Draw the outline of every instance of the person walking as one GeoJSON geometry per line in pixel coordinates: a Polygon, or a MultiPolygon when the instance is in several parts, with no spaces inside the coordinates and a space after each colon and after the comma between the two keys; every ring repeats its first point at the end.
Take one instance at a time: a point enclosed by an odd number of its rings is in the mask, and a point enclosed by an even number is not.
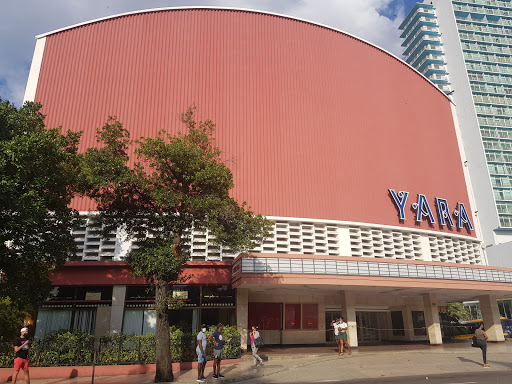
{"type": "Polygon", "coordinates": [[[30,341],[28,338],[28,328],[23,327],[20,331],[20,337],[15,340],[14,345],[15,356],[14,363],[14,369],[15,371],[12,377],[12,383],[15,384],[16,383],[18,374],[20,370],[23,370],[25,378],[27,384],[30,384],[29,369],[28,367],[29,363],[29,356],[28,358],[30,341]]]}
{"type": "Polygon", "coordinates": [[[482,350],[483,362],[483,367],[485,368],[489,368],[489,366],[487,363],[487,341],[488,337],[485,332],[484,329],[484,325],[482,322],[479,327],[475,330],[475,335],[477,343],[477,346],[482,350]]]}
{"type": "Polygon", "coordinates": [[[262,360],[257,353],[258,352],[258,348],[255,343],[255,342],[259,337],[260,339],[259,328],[256,326],[252,326],[252,330],[250,334],[251,340],[251,348],[254,361],[254,363],[253,367],[256,367],[259,363],[260,367],[264,365],[262,360]]]}
{"type": "Polygon", "coordinates": [[[211,335],[209,337],[210,340],[214,342],[214,351],[213,374],[213,379],[223,379],[224,377],[220,372],[221,363],[223,356],[223,350],[224,342],[222,334],[223,325],[219,323],[217,326],[217,330],[211,335]]]}
{"type": "Polygon", "coordinates": [[[345,354],[344,353],[344,347],[346,346],[350,355],[352,354],[350,344],[349,346],[347,333],[348,325],[345,321],[343,317],[342,316],[339,331],[341,350],[341,355],[345,354]]]}
{"type": "Polygon", "coordinates": [[[203,324],[200,331],[197,336],[197,340],[196,353],[198,357],[198,375],[197,382],[206,382],[206,378],[204,377],[204,373],[207,361],[206,352],[207,338],[205,334],[207,329],[205,324],[203,324]]]}

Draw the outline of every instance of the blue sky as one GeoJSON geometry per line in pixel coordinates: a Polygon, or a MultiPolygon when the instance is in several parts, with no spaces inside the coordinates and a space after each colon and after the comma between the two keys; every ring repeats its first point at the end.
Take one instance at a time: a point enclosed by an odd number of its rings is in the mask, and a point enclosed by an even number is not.
{"type": "Polygon", "coordinates": [[[21,106],[34,48],[36,35],[74,24],[97,18],[135,10],[164,7],[195,5],[225,6],[255,9],[286,14],[324,24],[346,31],[382,47],[400,57],[402,52],[397,28],[404,16],[416,2],[412,0],[164,0],[17,0],[13,1],[5,0],[0,3],[0,33],[2,37],[0,41],[0,99],[13,101],[17,106],[21,106]]]}

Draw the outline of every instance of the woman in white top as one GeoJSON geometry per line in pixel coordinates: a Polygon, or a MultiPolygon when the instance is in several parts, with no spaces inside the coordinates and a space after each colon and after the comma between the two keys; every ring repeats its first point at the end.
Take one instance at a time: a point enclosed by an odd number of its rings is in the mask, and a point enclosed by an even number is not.
{"type": "Polygon", "coordinates": [[[251,340],[251,345],[252,353],[254,360],[254,365],[252,366],[256,367],[259,363],[262,367],[263,365],[263,360],[257,355],[258,349],[255,344],[255,340],[259,338],[260,336],[258,331],[258,327],[254,326],[253,326],[250,334],[251,340]]]}

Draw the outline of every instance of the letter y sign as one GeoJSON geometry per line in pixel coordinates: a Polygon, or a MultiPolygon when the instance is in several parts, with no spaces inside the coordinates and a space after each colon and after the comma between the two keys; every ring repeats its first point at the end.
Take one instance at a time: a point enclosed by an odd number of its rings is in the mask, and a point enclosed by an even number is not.
{"type": "Polygon", "coordinates": [[[410,192],[401,191],[396,194],[396,193],[393,189],[389,189],[389,192],[396,206],[399,216],[400,220],[405,220],[405,214],[404,210],[407,200],[409,193],[410,192]]]}

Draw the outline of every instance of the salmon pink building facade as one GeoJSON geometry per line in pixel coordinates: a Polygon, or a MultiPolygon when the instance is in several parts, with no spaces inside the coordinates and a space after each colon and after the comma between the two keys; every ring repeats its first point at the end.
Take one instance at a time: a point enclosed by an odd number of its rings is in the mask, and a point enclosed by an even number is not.
{"type": "MultiPolygon", "coordinates": [[[[306,21],[264,12],[219,8],[170,8],[135,12],[96,20],[38,36],[25,99],[42,102],[47,125],[83,131],[81,150],[97,145],[94,131],[114,114],[130,132],[132,138],[155,136],[163,129],[178,133],[181,113],[194,104],[200,118],[216,122],[215,139],[235,177],[233,195],[276,223],[271,237],[246,254],[237,255],[216,245],[208,233],[191,232],[188,272],[193,277],[186,286],[173,287],[173,296],[185,301],[185,308],[172,314],[174,323],[196,331],[199,324],[221,322],[239,326],[245,348],[249,326],[258,325],[267,344],[325,343],[333,339],[330,320],[343,314],[348,323],[350,344],[398,340],[443,342],[438,310],[451,301],[479,299],[489,336],[496,341],[503,340],[496,299],[512,296],[512,270],[488,267],[479,236],[478,214],[471,210],[472,192],[464,171],[464,157],[457,140],[458,128],[449,98],[410,66],[382,49],[346,33],[306,21]]],[[[87,199],[76,199],[72,206],[88,217],[87,226],[73,233],[80,252],[52,277],[55,289],[37,318],[36,337],[60,327],[77,328],[100,335],[108,332],[145,333],[154,332],[154,298],[146,292],[145,281],[131,277],[124,258],[134,246],[116,234],[103,239],[94,218],[95,205],[87,199]]]]}

